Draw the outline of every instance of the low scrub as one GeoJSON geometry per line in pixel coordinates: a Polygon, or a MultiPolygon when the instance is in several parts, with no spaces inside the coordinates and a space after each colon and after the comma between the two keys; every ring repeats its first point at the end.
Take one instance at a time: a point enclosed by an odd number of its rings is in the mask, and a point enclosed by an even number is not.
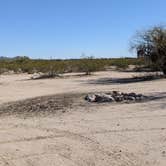
{"type": "Polygon", "coordinates": [[[107,66],[115,66],[119,69],[120,68],[124,69],[128,67],[130,65],[135,65],[137,66],[142,65],[145,63],[141,60],[136,58],[126,58],[108,59],[104,59],[86,58],[79,59],[63,60],[48,60],[34,59],[30,59],[26,57],[20,57],[16,59],[4,59],[0,60],[0,70],[2,74],[4,70],[5,71],[12,71],[16,73],[20,72],[32,74],[38,72],[47,73],[51,76],[52,74],[53,76],[58,74],[70,72],[84,72],[87,74],[91,74],[92,72],[105,70],[107,66]]]}

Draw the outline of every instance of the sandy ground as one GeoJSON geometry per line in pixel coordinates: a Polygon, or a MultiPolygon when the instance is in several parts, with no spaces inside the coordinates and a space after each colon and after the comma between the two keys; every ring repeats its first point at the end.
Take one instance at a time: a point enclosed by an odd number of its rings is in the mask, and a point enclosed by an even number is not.
{"type": "Polygon", "coordinates": [[[28,80],[29,75],[9,75],[0,77],[0,104],[8,102],[40,96],[55,94],[88,92],[105,91],[118,90],[126,92],[133,92],[162,96],[162,98],[157,100],[142,103],[122,104],[100,104],[88,107],[77,107],[65,113],[56,115],[49,115],[44,117],[36,116],[27,118],[17,117],[14,115],[0,117],[0,166],[77,166],[166,166],[166,79],[151,81],[121,84],[113,83],[108,79],[113,78],[123,78],[135,76],[137,73],[103,72],[98,72],[94,76],[84,77],[73,77],[62,79],[28,80]]]}

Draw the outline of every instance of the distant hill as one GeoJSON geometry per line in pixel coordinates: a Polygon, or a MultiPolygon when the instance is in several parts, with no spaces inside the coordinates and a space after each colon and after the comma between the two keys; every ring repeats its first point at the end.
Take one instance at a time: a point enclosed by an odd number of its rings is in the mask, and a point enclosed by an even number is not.
{"type": "Polygon", "coordinates": [[[0,60],[11,60],[24,59],[30,59],[30,58],[26,56],[22,56],[10,57],[0,56],[0,60]]]}
{"type": "Polygon", "coordinates": [[[8,60],[13,58],[2,56],[0,56],[0,60],[8,60]]]}

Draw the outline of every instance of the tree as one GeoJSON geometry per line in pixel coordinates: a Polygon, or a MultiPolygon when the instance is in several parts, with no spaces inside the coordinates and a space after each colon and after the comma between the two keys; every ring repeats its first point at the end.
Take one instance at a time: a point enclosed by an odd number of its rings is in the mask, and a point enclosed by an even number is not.
{"type": "Polygon", "coordinates": [[[166,30],[164,27],[160,26],[156,26],[148,30],[137,33],[134,39],[131,44],[131,49],[132,49],[136,50],[138,58],[139,57],[143,57],[147,59],[153,64],[156,65],[166,76],[166,30]]]}

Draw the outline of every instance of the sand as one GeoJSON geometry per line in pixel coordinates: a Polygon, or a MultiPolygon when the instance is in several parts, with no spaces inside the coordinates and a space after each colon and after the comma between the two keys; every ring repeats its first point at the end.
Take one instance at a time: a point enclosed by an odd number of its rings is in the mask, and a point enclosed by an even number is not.
{"type": "Polygon", "coordinates": [[[99,72],[92,76],[87,76],[81,77],[77,76],[73,76],[66,78],[35,80],[29,80],[30,76],[25,74],[15,75],[4,75],[0,76],[0,104],[41,96],[50,95],[57,95],[67,93],[80,93],[119,90],[125,92],[132,92],[141,93],[148,95],[161,96],[161,98],[156,100],[141,103],[123,104],[97,104],[84,106],[78,106],[71,108],[65,108],[69,110],[59,114],[50,114],[46,116],[30,116],[32,117],[10,115],[0,117],[0,166],[78,166],[166,166],[166,79],[141,82],[137,82],[121,84],[113,83],[109,79],[132,77],[136,75],[141,75],[144,73],[135,73],[115,72],[111,72],[99,72]]]}

